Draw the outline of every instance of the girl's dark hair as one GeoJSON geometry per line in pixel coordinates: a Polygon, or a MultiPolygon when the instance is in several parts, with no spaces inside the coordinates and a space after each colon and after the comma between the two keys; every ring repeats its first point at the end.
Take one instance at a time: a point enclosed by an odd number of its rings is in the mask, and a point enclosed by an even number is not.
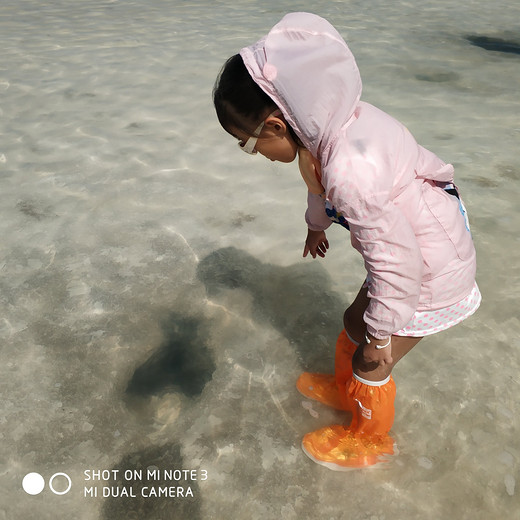
{"type": "Polygon", "coordinates": [[[230,133],[232,128],[244,131],[246,133],[251,134],[262,118],[267,110],[274,110],[277,106],[268,95],[254,82],[245,65],[240,54],[236,54],[227,60],[216,80],[213,90],[213,100],[219,122],[226,131],[230,133]]]}

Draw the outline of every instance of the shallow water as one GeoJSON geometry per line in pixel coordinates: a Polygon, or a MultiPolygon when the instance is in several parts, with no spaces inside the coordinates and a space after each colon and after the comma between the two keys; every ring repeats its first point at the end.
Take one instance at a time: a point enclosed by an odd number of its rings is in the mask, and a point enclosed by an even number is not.
{"type": "MultiPolygon", "coordinates": [[[[0,5],[0,118],[0,174],[2,205],[2,311],[0,519],[240,519],[515,519],[519,508],[519,412],[520,326],[518,322],[520,134],[520,56],[474,45],[484,37],[512,49],[519,48],[519,3],[503,1],[348,2],[248,2],[21,0],[0,5]],[[425,340],[394,371],[398,389],[394,433],[400,452],[386,468],[336,474],[312,463],[299,448],[304,433],[344,417],[301,398],[293,384],[302,369],[329,371],[343,310],[360,286],[364,271],[342,228],[329,231],[332,248],[324,261],[303,260],[305,190],[294,165],[280,165],[244,155],[217,125],[211,104],[211,87],[224,59],[261,36],[289,10],[311,10],[331,20],[346,38],[358,60],[364,82],[364,98],[402,120],[422,144],[456,166],[456,177],[469,211],[479,259],[478,281],[485,301],[476,315],[452,330],[425,340]],[[42,494],[31,496],[22,491],[21,480],[29,472],[39,472],[47,482],[42,494]],[[65,495],[53,493],[48,480],[58,473],[67,473],[73,486],[65,495]],[[150,488],[183,487],[186,497],[150,497],[150,488]],[[92,480],[91,470],[112,470],[109,480],[92,480]],[[179,480],[164,470],[194,470],[179,480]],[[113,494],[135,493],[137,497],[103,496],[106,487],[113,494]],[[145,471],[128,479],[125,471],[145,471]]],[[[64,475],[56,475],[51,485],[59,493],[68,485],[64,475]]]]}

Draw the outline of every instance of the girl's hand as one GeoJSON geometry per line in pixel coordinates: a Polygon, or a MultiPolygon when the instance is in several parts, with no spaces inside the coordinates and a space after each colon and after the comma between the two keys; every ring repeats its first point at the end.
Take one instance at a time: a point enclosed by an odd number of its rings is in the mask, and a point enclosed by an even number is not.
{"type": "Polygon", "coordinates": [[[371,339],[370,343],[364,342],[363,347],[363,361],[367,366],[376,364],[382,366],[393,363],[391,348],[392,348],[391,342],[388,346],[381,349],[377,349],[376,346],[378,344],[386,344],[388,340],[380,340],[369,338],[371,339]]]}
{"type": "Polygon", "coordinates": [[[310,253],[313,258],[316,258],[316,254],[317,255],[323,258],[325,255],[329,247],[329,244],[324,231],[313,231],[309,229],[305,244],[303,253],[303,257],[305,257],[310,253]]]}

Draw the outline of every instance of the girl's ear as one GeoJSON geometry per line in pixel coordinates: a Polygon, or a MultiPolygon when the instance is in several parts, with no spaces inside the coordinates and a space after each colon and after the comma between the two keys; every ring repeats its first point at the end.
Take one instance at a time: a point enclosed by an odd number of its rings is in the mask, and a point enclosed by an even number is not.
{"type": "Polygon", "coordinates": [[[285,134],[287,131],[287,125],[284,119],[280,117],[275,115],[271,115],[266,118],[265,122],[265,126],[271,130],[278,134],[285,134]]]}

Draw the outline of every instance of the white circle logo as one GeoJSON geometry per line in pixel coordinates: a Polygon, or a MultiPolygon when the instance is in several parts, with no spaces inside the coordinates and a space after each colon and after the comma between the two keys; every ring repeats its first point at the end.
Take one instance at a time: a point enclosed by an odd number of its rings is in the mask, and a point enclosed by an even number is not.
{"type": "MultiPolygon", "coordinates": [[[[45,486],[45,481],[42,475],[35,472],[26,474],[22,481],[22,487],[27,494],[33,495],[37,495],[41,493],[45,486]]],[[[52,475],[49,481],[49,487],[52,492],[57,495],[64,495],[70,491],[72,484],[71,478],[65,473],[58,472],[52,475]],[[58,477],[64,477],[67,482],[67,484],[64,490],[55,489],[54,484],[54,480],[58,477]]]]}
{"type": "Polygon", "coordinates": [[[67,474],[63,473],[56,473],[50,478],[49,483],[49,487],[54,494],[59,495],[63,495],[69,492],[71,488],[72,483],[70,478],[67,474]],[[54,479],[59,476],[66,477],[64,478],[68,481],[68,485],[64,491],[58,491],[54,489],[53,484],[54,479]]]}
{"type": "Polygon", "coordinates": [[[26,493],[32,495],[38,495],[44,489],[45,483],[44,478],[39,473],[33,472],[29,473],[23,478],[22,485],[23,488],[26,493]]]}

